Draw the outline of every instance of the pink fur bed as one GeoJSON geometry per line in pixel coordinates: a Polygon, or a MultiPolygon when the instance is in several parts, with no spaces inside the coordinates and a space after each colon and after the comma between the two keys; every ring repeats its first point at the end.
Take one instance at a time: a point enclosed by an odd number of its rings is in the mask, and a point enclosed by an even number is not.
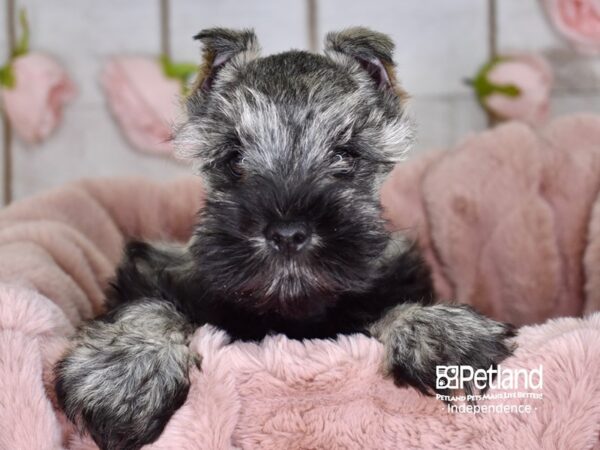
{"type": "MultiPolygon", "coordinates": [[[[382,349],[376,341],[362,336],[341,337],[336,341],[290,341],[282,337],[267,338],[262,344],[227,344],[226,336],[211,327],[200,328],[191,344],[203,355],[203,371],[193,371],[190,396],[151,449],[233,449],[565,448],[572,449],[600,448],[600,312],[600,260],[600,117],[579,116],[558,120],[536,134],[524,125],[510,124],[468,138],[451,151],[426,154],[398,167],[382,192],[387,214],[395,228],[404,230],[419,240],[434,271],[436,287],[441,295],[474,305],[490,315],[522,325],[518,350],[505,367],[544,368],[543,399],[530,414],[450,414],[440,401],[422,396],[412,389],[398,389],[378,372],[382,349]],[[588,315],[583,318],[549,318],[588,315]]],[[[87,180],[10,205],[0,213],[0,449],[93,449],[90,439],[80,437],[54,408],[51,371],[78,322],[102,311],[102,290],[113,270],[126,237],[186,239],[196,211],[202,204],[201,184],[192,178],[161,184],[142,179],[87,180]]]]}

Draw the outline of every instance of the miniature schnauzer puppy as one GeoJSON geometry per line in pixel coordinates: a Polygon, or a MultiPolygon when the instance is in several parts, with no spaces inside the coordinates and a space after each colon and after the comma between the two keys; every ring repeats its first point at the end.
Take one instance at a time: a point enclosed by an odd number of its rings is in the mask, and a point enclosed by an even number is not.
{"type": "Polygon", "coordinates": [[[197,81],[187,101],[188,120],[177,132],[178,147],[190,155],[205,181],[207,196],[191,241],[182,247],[130,242],[107,297],[108,313],[82,326],[72,347],[56,367],[56,390],[59,402],[69,418],[89,432],[97,444],[104,449],[136,449],[157,439],[172,415],[184,402],[189,388],[188,369],[202,360],[188,349],[191,333],[200,325],[211,324],[226,331],[233,340],[259,340],[270,333],[281,333],[295,339],[332,338],[340,334],[363,333],[377,338],[385,348],[384,370],[399,384],[410,384],[426,394],[436,393],[436,365],[469,365],[476,369],[497,365],[512,352],[512,327],[484,317],[467,306],[436,304],[430,274],[415,246],[387,231],[378,190],[389,171],[401,160],[412,139],[412,128],[405,112],[406,96],[395,78],[392,41],[386,36],[360,27],[327,35],[324,55],[292,51],[261,58],[254,32],[222,29],[207,29],[196,36],[204,46],[203,61],[197,81]]]}

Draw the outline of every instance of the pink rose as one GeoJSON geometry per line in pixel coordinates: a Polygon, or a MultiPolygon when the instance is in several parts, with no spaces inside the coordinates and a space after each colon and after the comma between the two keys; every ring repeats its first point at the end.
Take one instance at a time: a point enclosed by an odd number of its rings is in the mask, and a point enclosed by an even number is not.
{"type": "Polygon", "coordinates": [[[540,0],[546,11],[548,17],[557,30],[579,50],[586,53],[596,53],[600,52],[600,0],[540,0]]]}
{"type": "Polygon", "coordinates": [[[500,58],[483,68],[473,83],[482,104],[494,117],[501,119],[521,120],[532,125],[539,125],[547,119],[549,111],[549,100],[553,78],[551,69],[547,62],[540,56],[519,54],[500,58]]]}
{"type": "Polygon", "coordinates": [[[177,80],[166,77],[158,60],[149,58],[131,56],[133,57],[115,57],[108,62],[104,70],[101,81],[108,98],[109,105],[127,139],[139,150],[153,153],[173,155],[172,134],[172,126],[176,120],[179,111],[178,106],[178,99],[181,92],[180,84],[177,80]]]}
{"type": "Polygon", "coordinates": [[[55,128],[62,118],[62,111],[65,104],[75,96],[76,90],[74,85],[62,67],[52,58],[44,54],[32,52],[15,58],[11,63],[15,83],[14,87],[2,87],[1,92],[4,108],[12,126],[23,139],[30,143],[38,143],[48,136],[55,128]]]}

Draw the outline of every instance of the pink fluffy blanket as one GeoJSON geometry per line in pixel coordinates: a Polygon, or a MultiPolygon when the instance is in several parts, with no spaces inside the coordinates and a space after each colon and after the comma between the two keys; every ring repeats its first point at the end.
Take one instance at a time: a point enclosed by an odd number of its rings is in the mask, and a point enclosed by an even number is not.
{"type": "MultiPolygon", "coordinates": [[[[383,349],[375,340],[362,336],[341,337],[335,341],[291,341],[281,337],[268,338],[260,344],[227,344],[227,337],[209,326],[199,329],[191,345],[203,356],[202,370],[192,372],[192,386],[187,402],[175,415],[152,449],[376,449],[425,448],[600,448],[600,312],[600,271],[600,117],[580,116],[559,120],[537,133],[514,123],[466,139],[452,151],[426,154],[398,167],[382,191],[386,212],[393,225],[418,239],[434,272],[436,287],[441,295],[471,304],[496,317],[523,325],[543,322],[552,317],[588,314],[583,318],[563,318],[521,328],[518,351],[503,366],[515,368],[543,368],[543,399],[486,399],[483,404],[532,405],[531,413],[487,413],[473,414],[450,412],[442,402],[396,386],[378,372],[383,349]]],[[[55,408],[51,371],[78,322],[102,312],[102,290],[117,263],[124,240],[132,236],[150,239],[186,239],[202,199],[200,182],[191,178],[160,185],[141,178],[83,181],[11,205],[0,213],[0,449],[91,449],[96,447],[85,437],[80,437],[55,408]]]]}

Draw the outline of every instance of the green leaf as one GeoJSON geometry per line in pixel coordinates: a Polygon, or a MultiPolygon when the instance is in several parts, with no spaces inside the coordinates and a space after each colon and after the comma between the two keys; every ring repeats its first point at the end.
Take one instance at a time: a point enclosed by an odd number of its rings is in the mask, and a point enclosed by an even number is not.
{"type": "Polygon", "coordinates": [[[479,71],[474,79],[469,81],[469,82],[473,87],[480,102],[483,104],[483,100],[488,96],[492,94],[497,93],[510,97],[516,97],[520,95],[520,89],[516,86],[511,84],[503,85],[494,84],[489,81],[488,76],[489,73],[497,64],[506,60],[506,58],[496,57],[484,65],[479,71]]]}
{"type": "Polygon", "coordinates": [[[506,96],[511,97],[515,97],[519,96],[521,92],[519,88],[516,86],[511,84],[507,85],[499,85],[491,84],[492,92],[496,93],[500,93],[506,96]]]}
{"type": "Polygon", "coordinates": [[[15,87],[16,83],[16,78],[15,80],[14,72],[10,63],[6,65],[1,67],[0,68],[0,86],[10,89],[15,87]]]}
{"type": "Polygon", "coordinates": [[[22,31],[21,32],[21,36],[17,45],[13,51],[12,56],[14,58],[27,54],[29,50],[30,34],[30,30],[29,23],[27,17],[26,10],[22,8],[19,15],[19,19],[22,31]]]}
{"type": "Polygon", "coordinates": [[[16,83],[16,79],[12,65],[12,63],[15,59],[28,53],[29,49],[30,33],[30,29],[25,9],[22,9],[19,14],[19,19],[22,30],[20,39],[16,46],[12,52],[9,60],[6,65],[0,67],[0,86],[10,89],[15,87],[16,83]]]}
{"type": "Polygon", "coordinates": [[[168,75],[171,77],[181,79],[187,79],[193,75],[197,70],[197,66],[193,64],[187,63],[172,63],[169,67],[168,75]]]}
{"type": "Polygon", "coordinates": [[[188,81],[197,73],[198,67],[196,64],[184,62],[176,63],[172,61],[165,55],[161,55],[160,61],[164,74],[169,78],[175,79],[179,81],[182,87],[182,93],[185,93],[188,81]]]}

